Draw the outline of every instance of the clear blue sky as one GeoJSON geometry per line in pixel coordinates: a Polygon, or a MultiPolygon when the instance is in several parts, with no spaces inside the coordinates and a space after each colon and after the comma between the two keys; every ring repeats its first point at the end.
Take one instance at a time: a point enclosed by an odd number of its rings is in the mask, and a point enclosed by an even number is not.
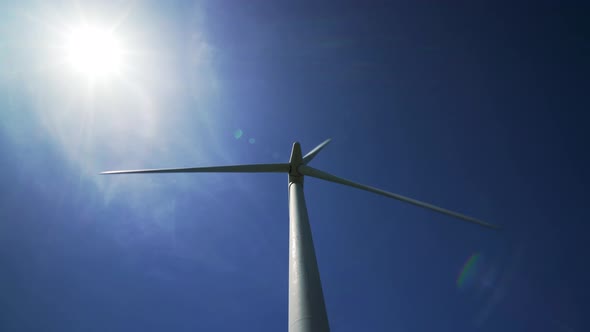
{"type": "Polygon", "coordinates": [[[502,232],[494,232],[386,198],[310,178],[304,185],[332,331],[588,331],[588,282],[588,147],[590,54],[588,8],[554,2],[522,5],[464,1],[454,5],[419,1],[382,4],[257,1],[111,1],[3,1],[0,12],[0,331],[283,331],[287,330],[288,215],[286,175],[193,174],[98,176],[99,171],[115,169],[198,166],[245,163],[287,162],[292,142],[300,140],[304,153],[330,136],[334,141],[314,160],[312,166],[346,178],[447,207],[502,226],[502,232]],[[119,72],[92,77],[68,63],[63,36],[84,24],[107,27],[123,48],[119,72]]]}

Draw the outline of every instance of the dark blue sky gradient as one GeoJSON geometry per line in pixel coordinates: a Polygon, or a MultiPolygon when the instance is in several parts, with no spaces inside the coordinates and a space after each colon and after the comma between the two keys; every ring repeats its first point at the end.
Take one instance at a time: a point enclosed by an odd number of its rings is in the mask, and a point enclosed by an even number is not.
{"type": "Polygon", "coordinates": [[[383,197],[310,178],[304,185],[332,331],[588,331],[588,214],[588,146],[590,54],[588,8],[577,4],[470,2],[337,3],[255,1],[243,2],[76,2],[63,1],[49,6],[35,2],[6,2],[0,9],[0,331],[279,331],[287,329],[288,227],[287,175],[270,174],[97,176],[102,170],[288,161],[291,144],[299,140],[305,153],[330,136],[334,141],[314,159],[312,166],[349,179],[456,210],[502,226],[502,231],[494,232],[383,197]],[[116,29],[133,51],[127,74],[92,86],[56,62],[50,28],[70,24],[80,13],[104,22],[120,22],[116,29]],[[474,252],[480,255],[477,263],[460,288],[456,281],[463,265],[474,252]]]}

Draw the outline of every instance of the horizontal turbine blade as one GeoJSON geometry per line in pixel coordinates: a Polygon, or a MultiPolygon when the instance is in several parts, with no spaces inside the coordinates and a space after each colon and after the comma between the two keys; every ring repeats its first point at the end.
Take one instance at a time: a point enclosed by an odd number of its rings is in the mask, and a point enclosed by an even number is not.
{"type": "Polygon", "coordinates": [[[364,190],[402,201],[408,203],[444,214],[450,216],[486,227],[494,229],[499,229],[499,227],[474,218],[433,205],[400,195],[392,193],[379,189],[350,181],[302,164],[298,169],[301,174],[345,185],[364,190]]]}
{"type": "Polygon", "coordinates": [[[331,138],[326,140],[317,146],[307,154],[303,157],[303,164],[305,165],[309,163],[329,142],[330,144],[331,138]]]}
{"type": "Polygon", "coordinates": [[[217,172],[251,173],[288,173],[290,166],[286,163],[277,163],[273,164],[259,164],[241,165],[219,166],[206,167],[184,168],[147,169],[131,170],[125,170],[101,172],[100,174],[122,174],[145,173],[194,173],[217,172]]]}

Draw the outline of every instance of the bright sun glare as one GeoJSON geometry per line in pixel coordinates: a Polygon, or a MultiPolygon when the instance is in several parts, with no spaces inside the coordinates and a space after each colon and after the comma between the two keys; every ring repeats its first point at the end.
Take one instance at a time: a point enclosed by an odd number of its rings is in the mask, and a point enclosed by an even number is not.
{"type": "Polygon", "coordinates": [[[66,42],[66,52],[67,60],[75,70],[83,74],[93,77],[107,76],[118,72],[122,64],[122,51],[121,46],[118,41],[111,32],[89,27],[85,27],[72,31],[66,42]]]}

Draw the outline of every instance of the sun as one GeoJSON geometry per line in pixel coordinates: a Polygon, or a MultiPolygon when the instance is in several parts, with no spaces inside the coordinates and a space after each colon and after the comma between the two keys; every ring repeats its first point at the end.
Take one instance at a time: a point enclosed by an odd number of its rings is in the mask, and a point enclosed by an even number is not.
{"type": "Polygon", "coordinates": [[[118,40],[110,31],[92,27],[81,27],[76,29],[71,29],[65,44],[66,57],[67,61],[76,72],[92,77],[103,77],[118,73],[121,69],[123,57],[123,50],[118,40]]]}

